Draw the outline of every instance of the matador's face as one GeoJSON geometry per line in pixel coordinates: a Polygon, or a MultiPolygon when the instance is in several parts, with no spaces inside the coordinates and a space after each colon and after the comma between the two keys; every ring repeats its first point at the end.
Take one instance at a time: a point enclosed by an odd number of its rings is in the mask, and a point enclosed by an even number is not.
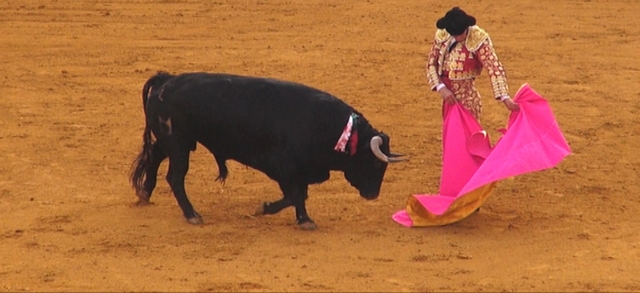
{"type": "Polygon", "coordinates": [[[456,42],[459,43],[464,43],[468,34],[469,29],[467,28],[462,34],[456,35],[453,36],[456,42]]]}

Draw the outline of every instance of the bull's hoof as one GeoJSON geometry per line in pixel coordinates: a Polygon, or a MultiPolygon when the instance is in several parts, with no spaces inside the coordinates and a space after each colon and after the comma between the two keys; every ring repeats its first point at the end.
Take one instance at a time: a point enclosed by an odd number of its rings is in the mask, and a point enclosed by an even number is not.
{"type": "Polygon", "coordinates": [[[308,222],[299,223],[298,226],[301,229],[307,231],[312,231],[317,229],[317,225],[314,222],[310,221],[306,221],[308,222]]]}
{"type": "Polygon", "coordinates": [[[252,214],[252,216],[260,216],[265,215],[265,206],[264,204],[260,204],[252,214]]]}
{"type": "Polygon", "coordinates": [[[185,215],[186,219],[187,217],[187,222],[192,225],[203,225],[201,224],[205,222],[202,221],[202,217],[197,213],[199,212],[193,211],[193,215],[190,217],[185,215]]]}
{"type": "Polygon", "coordinates": [[[151,204],[148,198],[144,198],[140,197],[133,205],[134,206],[146,206],[151,204]]]}
{"type": "Polygon", "coordinates": [[[200,215],[196,214],[196,216],[189,218],[187,218],[188,223],[192,224],[193,225],[202,225],[203,223],[202,217],[200,215]]]}

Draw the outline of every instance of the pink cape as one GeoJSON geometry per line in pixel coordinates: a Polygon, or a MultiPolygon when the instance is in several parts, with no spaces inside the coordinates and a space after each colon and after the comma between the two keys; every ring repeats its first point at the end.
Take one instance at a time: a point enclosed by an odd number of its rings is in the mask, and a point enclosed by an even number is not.
{"type": "Polygon", "coordinates": [[[445,105],[443,128],[443,163],[439,195],[415,194],[410,197],[406,209],[393,214],[393,219],[400,224],[409,227],[442,225],[459,221],[475,211],[490,194],[496,181],[522,174],[552,168],[561,162],[571,151],[546,100],[525,84],[516,93],[514,100],[520,107],[520,111],[512,112],[509,118],[506,130],[501,130],[503,135],[492,148],[488,137],[480,125],[467,110],[458,104],[445,105]]]}

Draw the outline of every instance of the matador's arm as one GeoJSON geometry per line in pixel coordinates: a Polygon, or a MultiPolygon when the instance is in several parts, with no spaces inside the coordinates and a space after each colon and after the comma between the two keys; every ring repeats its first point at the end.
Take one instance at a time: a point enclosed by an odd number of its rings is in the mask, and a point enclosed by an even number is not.
{"type": "Polygon", "coordinates": [[[478,56],[484,68],[486,68],[491,84],[494,93],[494,97],[499,100],[506,99],[509,95],[506,72],[497,55],[489,38],[486,38],[477,51],[478,56]]]}

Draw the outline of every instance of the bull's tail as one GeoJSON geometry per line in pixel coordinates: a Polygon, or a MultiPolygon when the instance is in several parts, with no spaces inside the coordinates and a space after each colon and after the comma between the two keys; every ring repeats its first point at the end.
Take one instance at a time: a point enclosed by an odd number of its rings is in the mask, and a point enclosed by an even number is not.
{"type": "MultiPolygon", "coordinates": [[[[152,136],[152,132],[146,117],[145,119],[145,128],[143,134],[143,144],[142,149],[132,164],[130,174],[130,182],[136,193],[139,198],[144,201],[148,201],[149,195],[147,189],[146,191],[144,185],[147,175],[147,171],[153,160],[152,153],[154,141],[152,136]]],[[[145,118],[146,116],[146,105],[151,93],[158,93],[157,91],[162,85],[175,76],[165,72],[159,72],[148,80],[143,86],[142,95],[142,99],[143,109],[145,109],[145,118]]]]}
{"type": "Polygon", "coordinates": [[[152,163],[152,155],[153,141],[150,127],[146,126],[143,135],[143,144],[142,149],[134,161],[131,167],[130,178],[130,183],[134,188],[138,197],[142,200],[148,201],[149,196],[148,191],[145,190],[144,185],[145,180],[147,175],[147,171],[149,167],[152,163]]]}
{"type": "Polygon", "coordinates": [[[175,77],[175,75],[170,74],[166,72],[160,71],[158,73],[147,80],[143,87],[142,94],[142,99],[143,109],[146,109],[146,104],[149,97],[149,93],[153,90],[157,90],[171,78],[175,77]]]}

